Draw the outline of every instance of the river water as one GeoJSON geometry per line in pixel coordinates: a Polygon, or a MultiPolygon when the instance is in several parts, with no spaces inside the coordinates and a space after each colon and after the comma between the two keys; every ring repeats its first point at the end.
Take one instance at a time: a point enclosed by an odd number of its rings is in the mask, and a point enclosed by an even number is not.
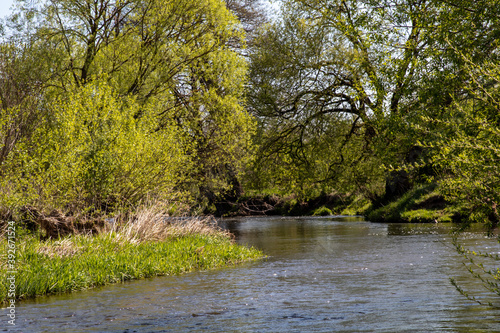
{"type": "MultiPolygon", "coordinates": [[[[183,332],[190,331],[213,332],[500,332],[500,310],[478,305],[464,298],[448,281],[451,276],[460,281],[465,289],[476,290],[478,286],[461,264],[461,258],[450,244],[449,236],[450,226],[438,224],[379,224],[367,222],[355,217],[305,218],[260,217],[225,220],[221,223],[236,235],[238,242],[259,248],[269,255],[267,259],[234,267],[169,277],[160,277],[107,286],[87,291],[41,298],[17,304],[17,332],[183,332]]],[[[464,244],[486,252],[498,251],[498,243],[478,231],[465,234],[464,244]]]]}

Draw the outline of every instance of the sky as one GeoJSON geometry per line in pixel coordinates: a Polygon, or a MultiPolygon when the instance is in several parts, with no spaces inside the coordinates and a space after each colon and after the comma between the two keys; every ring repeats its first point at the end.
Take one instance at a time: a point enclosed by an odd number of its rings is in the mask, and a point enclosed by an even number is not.
{"type": "Polygon", "coordinates": [[[12,5],[14,1],[15,0],[0,0],[0,18],[4,18],[6,16],[10,13],[10,10],[9,10],[12,5]]]}
{"type": "MultiPolygon", "coordinates": [[[[0,19],[5,17],[6,16],[10,13],[10,8],[14,2],[14,0],[0,0],[0,19]]],[[[276,10],[279,6],[279,1],[274,0],[272,1],[267,0],[263,2],[267,2],[276,10]]]]}

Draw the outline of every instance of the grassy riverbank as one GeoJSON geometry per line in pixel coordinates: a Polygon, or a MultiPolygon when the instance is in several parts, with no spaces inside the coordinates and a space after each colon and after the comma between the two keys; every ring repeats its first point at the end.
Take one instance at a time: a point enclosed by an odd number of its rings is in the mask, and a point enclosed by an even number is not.
{"type": "MultiPolygon", "coordinates": [[[[231,265],[241,262],[260,258],[264,255],[260,251],[235,244],[230,235],[201,220],[183,220],[171,223],[155,219],[140,219],[123,226],[102,232],[97,235],[74,235],[59,239],[51,239],[43,241],[33,235],[25,235],[15,239],[15,294],[17,299],[31,298],[36,296],[80,290],[128,280],[163,275],[179,274],[196,270],[204,270],[231,265]]],[[[11,275],[8,263],[8,258],[6,254],[1,257],[0,286],[0,297],[3,302],[7,301],[10,283],[8,279],[11,275]]],[[[0,246],[7,250],[8,244],[4,236],[0,246]]]]}
{"type": "Polygon", "coordinates": [[[281,197],[274,195],[256,195],[252,197],[241,198],[235,210],[235,215],[274,215],[311,216],[346,215],[363,215],[369,220],[375,222],[386,222],[399,223],[403,222],[416,223],[459,222],[465,219],[467,215],[467,211],[460,207],[447,201],[439,191],[436,184],[417,184],[405,193],[386,201],[372,201],[362,195],[348,194],[324,194],[305,200],[298,200],[295,196],[281,197]]]}
{"type": "Polygon", "coordinates": [[[367,219],[374,222],[397,222],[424,223],[451,222],[459,222],[463,217],[464,213],[461,212],[460,208],[446,201],[443,195],[436,189],[436,185],[432,184],[425,184],[416,186],[401,196],[387,203],[376,208],[369,209],[364,213],[367,219]]]}

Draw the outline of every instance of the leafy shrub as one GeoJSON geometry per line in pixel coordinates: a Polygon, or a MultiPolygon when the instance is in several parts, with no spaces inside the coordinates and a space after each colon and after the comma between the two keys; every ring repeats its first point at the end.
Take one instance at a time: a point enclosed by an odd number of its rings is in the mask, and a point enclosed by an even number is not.
{"type": "Polygon", "coordinates": [[[4,186],[20,197],[20,203],[51,207],[102,209],[112,209],[117,206],[135,204],[148,197],[163,194],[171,194],[171,190],[179,180],[179,168],[188,166],[188,161],[181,146],[182,138],[173,126],[164,126],[160,129],[153,104],[144,105],[140,108],[134,98],[120,96],[101,78],[82,87],[75,87],[64,96],[55,100],[49,106],[53,112],[35,132],[30,142],[23,142],[15,157],[11,162],[13,175],[17,175],[16,184],[4,181],[4,186]]]}

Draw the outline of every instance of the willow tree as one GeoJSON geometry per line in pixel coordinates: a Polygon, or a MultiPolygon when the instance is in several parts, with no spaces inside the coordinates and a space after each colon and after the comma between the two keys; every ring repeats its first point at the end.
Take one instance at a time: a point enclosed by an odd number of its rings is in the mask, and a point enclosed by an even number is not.
{"type": "MultiPolygon", "coordinates": [[[[385,183],[386,174],[380,165],[395,165],[412,160],[419,150],[414,148],[419,138],[408,125],[417,121],[422,114],[433,116],[439,115],[454,97],[465,93],[461,85],[466,79],[461,68],[461,61],[446,46],[446,38],[458,38],[452,30],[460,29],[460,19],[468,22],[463,30],[462,45],[483,31],[488,31],[488,24],[484,13],[472,17],[461,15],[468,10],[461,7],[465,1],[459,4],[430,0],[377,1],[363,0],[333,1],[319,0],[284,0],[281,19],[262,33],[259,41],[260,49],[252,58],[252,93],[250,98],[253,111],[260,120],[263,136],[260,160],[273,159],[286,170],[299,170],[291,179],[304,175],[306,184],[327,184],[331,187],[346,185],[346,189],[360,188],[373,197],[382,193],[404,191],[410,181],[404,173],[392,175],[394,188],[385,183]],[[479,29],[478,21],[485,24],[479,29]]],[[[472,46],[476,49],[488,46],[486,39],[472,46]]],[[[262,171],[276,178],[274,170],[262,171]]],[[[485,49],[481,56],[493,52],[485,49]]]]}
{"type": "MultiPolygon", "coordinates": [[[[248,155],[247,149],[253,126],[252,118],[244,111],[243,87],[246,81],[246,61],[230,46],[235,41],[244,46],[244,33],[242,25],[221,0],[177,0],[53,0],[40,2],[38,7],[22,7],[21,12],[29,11],[33,14],[24,16],[35,28],[30,31],[33,45],[50,45],[58,57],[58,64],[46,69],[51,74],[48,87],[38,95],[49,98],[45,108],[47,116],[40,125],[39,142],[27,140],[24,144],[23,159],[40,162],[41,152],[56,146],[79,147],[82,155],[58,158],[54,155],[45,154],[40,179],[48,180],[43,175],[46,170],[70,170],[56,166],[71,157],[76,164],[83,155],[88,157],[85,177],[102,180],[102,185],[79,189],[79,197],[89,196],[90,202],[108,203],[106,198],[117,198],[122,202],[136,202],[158,188],[127,190],[114,188],[115,180],[132,171],[123,171],[130,167],[159,178],[158,171],[150,172],[147,163],[160,163],[156,170],[162,170],[166,180],[177,179],[176,183],[168,182],[173,189],[190,191],[196,196],[204,195],[200,188],[210,188],[211,193],[218,193],[230,187],[248,155]],[[151,148],[154,152],[160,141],[156,139],[164,133],[163,149],[152,155],[135,151],[121,136],[120,131],[139,143],[151,138],[151,148]],[[175,168],[172,163],[161,165],[169,155],[182,155],[189,161],[175,168]],[[81,117],[76,117],[77,126],[60,115],[68,113],[68,109],[80,110],[81,117]],[[61,128],[73,129],[80,128],[80,134],[62,133],[61,128]],[[132,163],[128,155],[142,156],[146,159],[132,163]],[[94,143],[100,140],[101,145],[86,145],[85,136],[94,143]],[[93,178],[93,172],[106,172],[93,178]],[[107,156],[107,162],[95,156],[107,156]],[[108,99],[101,95],[104,91],[109,95],[108,99]]],[[[142,186],[159,183],[156,178],[149,183],[143,180],[136,182],[142,186]]],[[[67,176],[51,177],[54,182],[67,176]]]]}
{"type": "Polygon", "coordinates": [[[408,92],[412,90],[419,69],[416,59],[424,46],[426,31],[421,28],[423,5],[418,3],[402,6],[391,6],[391,2],[349,1],[305,1],[284,1],[282,20],[265,31],[259,41],[261,48],[253,57],[251,78],[256,93],[251,94],[253,110],[261,120],[267,136],[263,143],[262,158],[277,157],[276,153],[282,152],[288,156],[288,160],[305,176],[307,183],[330,184],[343,178],[351,189],[356,182],[365,187],[367,193],[376,194],[382,185],[383,177],[378,167],[387,155],[403,153],[405,151],[389,144],[398,138],[387,127],[388,123],[396,123],[411,103],[408,92]]]}

